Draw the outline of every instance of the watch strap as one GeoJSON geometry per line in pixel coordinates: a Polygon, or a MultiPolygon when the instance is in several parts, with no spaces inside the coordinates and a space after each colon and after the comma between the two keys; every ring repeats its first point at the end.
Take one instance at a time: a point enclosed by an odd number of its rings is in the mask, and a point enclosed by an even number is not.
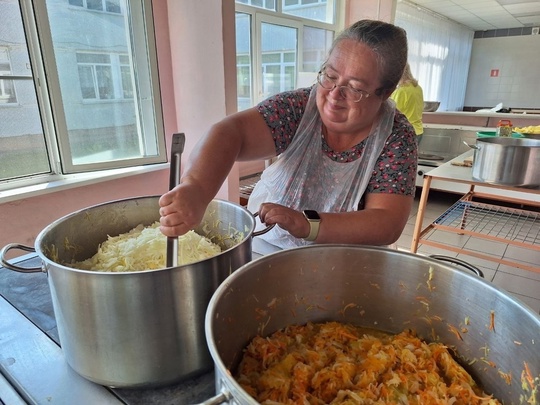
{"type": "Polygon", "coordinates": [[[319,233],[320,221],[308,221],[310,225],[310,231],[307,237],[303,238],[307,241],[315,241],[319,233]]]}
{"type": "Polygon", "coordinates": [[[308,222],[310,226],[310,230],[308,236],[304,238],[304,240],[309,241],[315,241],[318,235],[321,221],[320,219],[311,219],[307,217],[305,212],[304,211],[304,215],[308,221],[308,222]]]}

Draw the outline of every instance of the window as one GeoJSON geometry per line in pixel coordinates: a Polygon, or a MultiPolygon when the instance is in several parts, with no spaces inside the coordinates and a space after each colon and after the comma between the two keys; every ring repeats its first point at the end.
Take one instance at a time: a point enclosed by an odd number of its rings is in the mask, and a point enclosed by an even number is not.
{"type": "Polygon", "coordinates": [[[421,8],[404,2],[397,2],[395,24],[405,29],[407,33],[409,50],[408,55],[412,73],[422,87],[425,100],[440,101],[439,111],[462,111],[464,103],[474,32],[457,23],[440,18],[421,8]]]}
{"type": "Polygon", "coordinates": [[[237,80],[238,86],[238,110],[246,109],[276,93],[301,87],[306,87],[315,83],[317,73],[325,59],[335,34],[339,29],[336,17],[336,9],[339,4],[339,0],[280,0],[276,2],[271,1],[237,0],[236,11],[237,80]]]}
{"type": "Polygon", "coordinates": [[[103,11],[115,13],[121,13],[120,0],[69,0],[69,4],[73,6],[83,7],[92,10],[103,11]]]}
{"type": "Polygon", "coordinates": [[[296,86],[297,56],[297,29],[275,24],[261,23],[261,42],[263,46],[261,50],[262,80],[262,98],[266,98],[276,93],[294,89],[296,86]]]}
{"type": "Polygon", "coordinates": [[[238,111],[243,110],[253,106],[252,93],[252,81],[253,83],[252,66],[251,39],[251,16],[248,14],[240,13],[236,13],[236,44],[237,82],[237,89],[238,111]]]}
{"type": "Polygon", "coordinates": [[[10,77],[12,76],[10,59],[9,61],[8,49],[4,47],[5,48],[0,48],[0,103],[17,103],[13,81],[10,77]]]}
{"type": "Polygon", "coordinates": [[[151,14],[151,0],[81,0],[57,1],[5,0],[0,3],[0,13],[3,17],[3,28],[0,32],[0,143],[2,162],[0,166],[0,190],[57,180],[68,174],[167,162],[160,103],[154,38],[145,35],[153,32],[151,14]]]}
{"type": "Polygon", "coordinates": [[[326,22],[331,24],[335,22],[335,0],[282,0],[283,13],[303,18],[318,21],[326,22]]]}
{"type": "Polygon", "coordinates": [[[129,63],[129,59],[127,55],[108,54],[84,53],[77,53],[77,60],[81,90],[81,95],[84,100],[104,100],[113,99],[132,98],[133,94],[131,82],[131,75],[129,63]]]}
{"type": "Polygon", "coordinates": [[[276,9],[276,0],[236,0],[237,3],[240,3],[252,6],[261,8],[275,11],[276,9]]]}

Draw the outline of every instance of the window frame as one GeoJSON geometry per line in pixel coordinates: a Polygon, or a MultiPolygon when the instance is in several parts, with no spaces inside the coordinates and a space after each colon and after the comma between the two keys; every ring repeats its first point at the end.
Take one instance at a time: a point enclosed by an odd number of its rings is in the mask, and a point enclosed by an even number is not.
{"type": "MultiPolygon", "coordinates": [[[[19,0],[21,13],[36,94],[47,154],[49,158],[50,171],[45,173],[37,173],[17,178],[0,181],[0,190],[6,190],[10,193],[43,184],[50,184],[84,175],[85,180],[89,175],[103,178],[104,170],[109,171],[114,176],[115,172],[129,170],[138,171],[142,166],[154,165],[160,167],[167,162],[166,145],[157,62],[157,50],[151,0],[139,0],[134,7],[128,4],[134,26],[130,28],[133,58],[139,58],[132,63],[144,67],[140,73],[140,77],[149,77],[148,89],[135,96],[135,89],[131,89],[136,99],[135,104],[142,117],[136,122],[140,134],[149,130],[156,136],[140,136],[142,142],[150,140],[152,148],[156,151],[154,155],[95,163],[74,164],[75,159],[72,155],[69,146],[69,136],[56,63],[50,27],[47,15],[47,6],[44,2],[34,2],[30,0],[19,0]],[[146,47],[144,52],[136,51],[142,46],[146,47]],[[140,100],[152,100],[144,105],[140,100]],[[150,119],[144,119],[144,114],[150,114],[150,119]]],[[[105,101],[123,102],[134,100],[123,96],[121,91],[120,98],[105,100],[87,100],[91,103],[105,101]]],[[[83,8],[80,12],[106,12],[83,8]]],[[[131,80],[142,80],[138,77],[131,80]]],[[[77,6],[65,5],[74,8],[77,6]]]]}
{"type": "Polygon", "coordinates": [[[241,3],[235,3],[235,12],[250,15],[251,27],[250,25],[252,68],[251,98],[255,105],[263,99],[262,76],[262,50],[261,38],[262,24],[265,23],[284,26],[297,29],[296,79],[295,77],[296,88],[298,86],[299,78],[298,72],[304,64],[303,57],[303,48],[304,26],[331,31],[336,35],[343,29],[344,23],[343,0],[331,0],[335,5],[335,21],[333,24],[320,21],[301,18],[288,14],[282,12],[282,0],[276,0],[277,11],[275,11],[248,5],[241,3]]]}

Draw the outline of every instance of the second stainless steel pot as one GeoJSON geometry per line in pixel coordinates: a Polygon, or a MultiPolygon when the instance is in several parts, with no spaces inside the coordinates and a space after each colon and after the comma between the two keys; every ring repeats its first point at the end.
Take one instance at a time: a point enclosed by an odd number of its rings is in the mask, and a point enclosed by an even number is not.
{"type": "Polygon", "coordinates": [[[494,137],[489,138],[478,138],[475,145],[470,145],[474,150],[474,158],[472,171],[472,175],[474,179],[488,183],[512,186],[525,186],[534,187],[540,185],[540,140],[520,138],[494,137]]]}
{"type": "Polygon", "coordinates": [[[2,249],[2,261],[5,266],[17,271],[28,272],[42,271],[47,272],[62,351],[69,365],[82,376],[99,384],[117,387],[145,387],[163,385],[212,369],[213,363],[205,343],[204,318],[208,303],[214,291],[225,278],[252,258],[252,239],[255,222],[253,215],[237,204],[220,200],[213,200],[208,207],[200,227],[195,230],[200,234],[207,236],[222,247],[223,252],[214,257],[190,264],[158,270],[120,273],[77,270],[69,266],[71,262],[85,259],[94,255],[99,244],[111,236],[127,232],[139,224],[148,225],[159,220],[159,195],[110,202],[84,209],[57,220],[44,229],[36,239],[35,250],[42,260],[42,268],[25,269],[10,265],[4,259],[4,254],[11,248],[33,249],[13,244],[2,249]]]}
{"type": "Polygon", "coordinates": [[[227,278],[215,292],[210,302],[206,317],[206,338],[216,365],[216,389],[219,395],[204,404],[217,403],[252,405],[258,404],[232,377],[249,341],[257,335],[266,336],[289,325],[332,320],[398,333],[408,328],[415,330],[420,337],[429,341],[437,340],[456,350],[461,362],[483,388],[506,404],[539,403],[540,365],[540,316],[502,290],[476,276],[430,258],[384,248],[338,245],[314,245],[271,254],[248,263],[227,278]]]}

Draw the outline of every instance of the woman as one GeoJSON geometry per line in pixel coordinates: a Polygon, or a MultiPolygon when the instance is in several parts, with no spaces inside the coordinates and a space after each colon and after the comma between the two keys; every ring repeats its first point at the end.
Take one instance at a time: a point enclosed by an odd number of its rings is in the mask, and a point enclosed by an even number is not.
{"type": "Polygon", "coordinates": [[[397,109],[404,113],[412,125],[418,138],[417,139],[419,143],[423,134],[423,124],[422,119],[424,103],[423,95],[423,91],[417,80],[412,75],[409,64],[407,63],[401,79],[398,84],[397,88],[390,97],[395,101],[397,109]]]}
{"type": "Polygon", "coordinates": [[[160,198],[161,230],[167,236],[181,235],[199,224],[203,217],[207,205],[215,196],[235,161],[266,159],[280,156],[262,175],[250,197],[248,209],[258,212],[262,223],[278,225],[263,237],[272,244],[284,248],[304,245],[313,242],[382,245],[391,244],[398,239],[407,221],[414,199],[417,151],[414,131],[404,115],[395,110],[395,104],[388,100],[402,74],[407,58],[407,44],[405,31],[393,25],[379,21],[362,20],[349,27],[336,38],[314,86],[279,94],[264,101],[255,107],[232,115],[215,124],[191,155],[180,185],[160,198]]]}

